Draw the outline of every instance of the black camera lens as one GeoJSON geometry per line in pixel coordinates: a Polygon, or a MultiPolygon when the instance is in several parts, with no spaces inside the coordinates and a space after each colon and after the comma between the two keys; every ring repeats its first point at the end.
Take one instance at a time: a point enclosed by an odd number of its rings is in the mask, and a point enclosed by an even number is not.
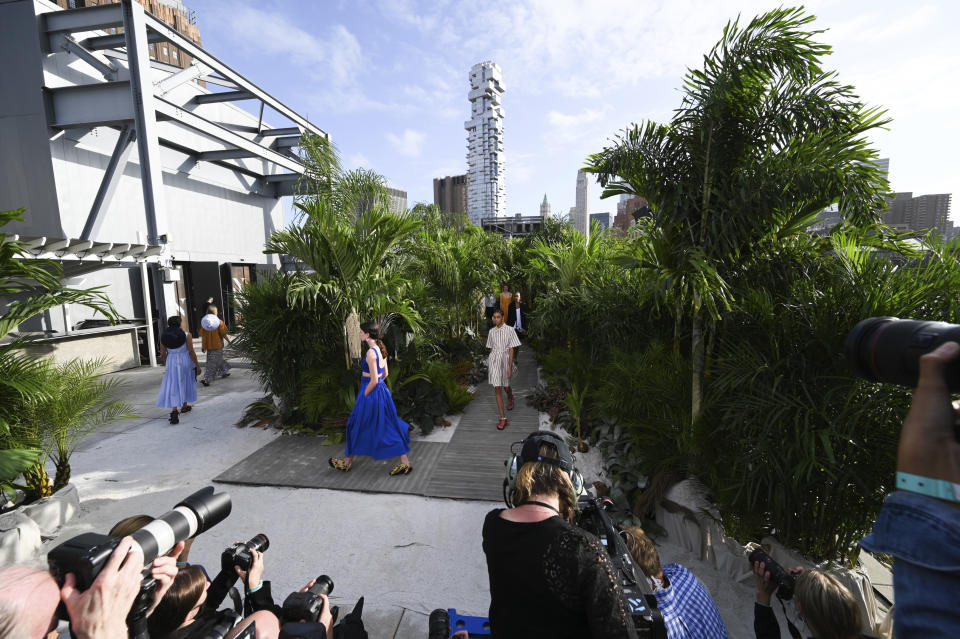
{"type": "Polygon", "coordinates": [[[777,585],[777,597],[783,600],[788,600],[792,598],[794,593],[795,581],[794,574],[788,572],[761,549],[757,548],[750,553],[749,558],[751,566],[756,563],[764,563],[764,571],[770,573],[770,582],[777,585]]]}
{"type": "Polygon", "coordinates": [[[267,536],[261,533],[256,535],[245,543],[248,549],[261,552],[266,551],[269,547],[269,540],[267,536]]]}
{"type": "MultiPolygon", "coordinates": [[[[848,364],[857,376],[876,382],[892,383],[912,388],[917,385],[919,370],[919,358],[948,341],[960,342],[960,325],[941,322],[899,319],[894,317],[873,317],[859,322],[848,334],[845,344],[845,353],[848,364]]],[[[955,361],[945,369],[944,378],[951,392],[960,392],[960,366],[955,361]]]]}
{"type": "Polygon", "coordinates": [[[334,588],[334,583],[330,577],[326,575],[321,575],[316,578],[314,585],[308,589],[308,592],[318,595],[322,594],[323,595],[329,596],[334,588]]]}
{"type": "Polygon", "coordinates": [[[450,627],[449,614],[446,609],[436,609],[429,614],[428,631],[428,639],[447,639],[450,634],[450,627]]]}

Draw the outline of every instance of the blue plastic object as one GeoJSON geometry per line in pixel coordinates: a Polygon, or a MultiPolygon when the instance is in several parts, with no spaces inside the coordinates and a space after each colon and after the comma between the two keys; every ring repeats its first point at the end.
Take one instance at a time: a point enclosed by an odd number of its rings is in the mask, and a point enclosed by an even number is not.
{"type": "Polygon", "coordinates": [[[455,609],[451,608],[446,612],[448,612],[450,627],[450,637],[457,631],[467,630],[471,638],[474,637],[487,637],[491,636],[489,619],[485,617],[459,615],[455,609]]]}

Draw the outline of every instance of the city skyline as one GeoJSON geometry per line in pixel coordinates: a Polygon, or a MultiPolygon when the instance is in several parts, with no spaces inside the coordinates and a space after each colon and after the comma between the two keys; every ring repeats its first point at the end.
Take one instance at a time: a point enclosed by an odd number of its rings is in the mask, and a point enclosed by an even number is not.
{"type": "MultiPolygon", "coordinates": [[[[555,214],[575,204],[569,177],[626,126],[648,119],[666,123],[679,103],[683,75],[687,67],[699,68],[704,54],[717,42],[727,21],[741,13],[744,20],[780,5],[770,2],[580,3],[525,0],[509,4],[461,3],[438,5],[391,0],[356,4],[222,0],[192,0],[204,41],[282,100],[302,105],[305,115],[324,122],[348,167],[366,167],[384,175],[390,184],[408,192],[408,203],[432,202],[432,179],[466,173],[464,122],[470,117],[467,74],[477,60],[496,60],[510,85],[502,106],[509,115],[505,136],[507,215],[536,213],[546,191],[555,214]]],[[[805,5],[818,18],[811,27],[828,30],[816,38],[835,49],[824,61],[825,68],[837,71],[840,82],[852,84],[866,103],[886,107],[893,120],[890,129],[871,136],[880,157],[890,157],[891,190],[927,194],[960,192],[960,180],[949,151],[960,144],[960,124],[951,116],[960,88],[946,81],[960,66],[960,55],[951,43],[960,5],[918,2],[905,15],[899,2],[812,2],[805,5]]],[[[609,210],[614,205],[600,200],[601,187],[591,188],[590,209],[609,210]]]]}

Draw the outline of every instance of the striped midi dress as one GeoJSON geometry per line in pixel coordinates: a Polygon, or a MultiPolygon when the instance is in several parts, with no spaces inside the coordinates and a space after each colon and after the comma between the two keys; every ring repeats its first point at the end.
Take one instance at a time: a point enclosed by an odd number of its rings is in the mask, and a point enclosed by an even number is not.
{"type": "Polygon", "coordinates": [[[510,349],[521,345],[514,328],[505,324],[499,327],[490,328],[486,346],[491,349],[488,361],[488,382],[495,387],[510,387],[510,379],[507,374],[510,363],[510,349]]]}

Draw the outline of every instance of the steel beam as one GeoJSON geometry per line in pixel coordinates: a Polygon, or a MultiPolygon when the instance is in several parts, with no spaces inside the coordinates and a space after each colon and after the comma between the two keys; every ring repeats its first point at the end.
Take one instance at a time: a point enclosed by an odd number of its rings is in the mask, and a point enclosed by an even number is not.
{"type": "Polygon", "coordinates": [[[147,37],[147,14],[141,6],[132,0],[121,0],[125,42],[131,81],[130,86],[135,116],[136,132],[147,233],[147,243],[152,245],[159,244],[159,228],[166,230],[166,221],[163,192],[162,171],[155,110],[150,104],[153,100],[153,83],[147,37]]]}
{"type": "MultiPolygon", "coordinates": [[[[208,73],[197,78],[205,82],[232,89],[237,89],[236,84],[231,81],[225,79],[208,73]]],[[[179,67],[151,59],[151,68],[174,74],[183,70],[179,67]]],[[[104,56],[107,57],[127,62],[127,57],[124,51],[114,49],[104,50],[104,56]]],[[[153,32],[148,32],[148,37],[151,33],[156,37],[160,37],[153,32]]],[[[161,37],[159,41],[164,41],[161,37]]]]}
{"type": "Polygon", "coordinates": [[[264,181],[268,183],[294,182],[300,179],[301,175],[293,173],[285,173],[281,174],[277,174],[267,175],[263,177],[264,181]]]}
{"type": "Polygon", "coordinates": [[[271,148],[280,149],[287,149],[298,146],[300,142],[300,135],[295,136],[279,137],[271,144],[271,148]]]}
{"type": "Polygon", "coordinates": [[[97,235],[106,213],[134,146],[133,142],[136,136],[132,126],[128,125],[121,130],[116,144],[105,171],[84,227],[79,238],[83,240],[89,240],[97,235]]]}
{"type": "Polygon", "coordinates": [[[262,137],[279,136],[300,136],[301,130],[297,127],[287,127],[285,128],[264,129],[259,132],[262,137]]]}
{"type": "Polygon", "coordinates": [[[328,134],[298,114],[262,89],[257,86],[211,54],[180,34],[176,30],[153,16],[145,14],[146,23],[149,28],[160,34],[172,44],[177,46],[190,56],[201,61],[215,71],[236,83],[240,89],[249,91],[279,113],[297,124],[301,127],[325,138],[330,139],[328,134]]]}
{"type": "Polygon", "coordinates": [[[254,99],[258,97],[251,92],[244,90],[232,91],[196,95],[191,100],[198,104],[216,103],[223,102],[243,100],[254,99]]]}
{"type": "Polygon", "coordinates": [[[194,62],[187,67],[170,75],[154,84],[154,91],[157,96],[163,96],[176,87],[187,82],[194,80],[204,75],[205,69],[201,64],[194,62]]]}
{"type": "Polygon", "coordinates": [[[206,151],[195,154],[198,161],[208,161],[236,159],[255,157],[252,152],[240,149],[228,149],[230,150],[206,151]]]}
{"type": "Polygon", "coordinates": [[[196,114],[175,105],[161,98],[154,98],[156,112],[166,117],[214,138],[232,147],[249,151],[255,156],[300,174],[304,171],[302,164],[277,152],[262,146],[245,137],[224,128],[196,114]]]}
{"type": "Polygon", "coordinates": [[[113,81],[102,83],[61,87],[45,90],[50,97],[53,115],[50,127],[61,128],[92,127],[96,126],[126,124],[134,119],[134,100],[132,96],[130,81],[113,81]]]}
{"type": "Polygon", "coordinates": [[[117,80],[118,68],[107,60],[102,60],[95,54],[80,44],[70,35],[64,35],[61,47],[63,50],[74,54],[98,70],[106,80],[117,80]]]}
{"type": "Polygon", "coordinates": [[[70,33],[98,30],[109,28],[120,27],[124,24],[121,7],[117,4],[102,4],[96,6],[58,11],[53,11],[43,14],[45,22],[45,29],[47,33],[65,32],[70,33]]]}
{"type": "MultiPolygon", "coordinates": [[[[94,51],[98,50],[119,48],[125,46],[125,36],[121,33],[87,38],[81,43],[87,48],[94,51]]],[[[160,35],[154,32],[148,32],[147,40],[149,44],[153,44],[164,41],[160,35]]]]}

